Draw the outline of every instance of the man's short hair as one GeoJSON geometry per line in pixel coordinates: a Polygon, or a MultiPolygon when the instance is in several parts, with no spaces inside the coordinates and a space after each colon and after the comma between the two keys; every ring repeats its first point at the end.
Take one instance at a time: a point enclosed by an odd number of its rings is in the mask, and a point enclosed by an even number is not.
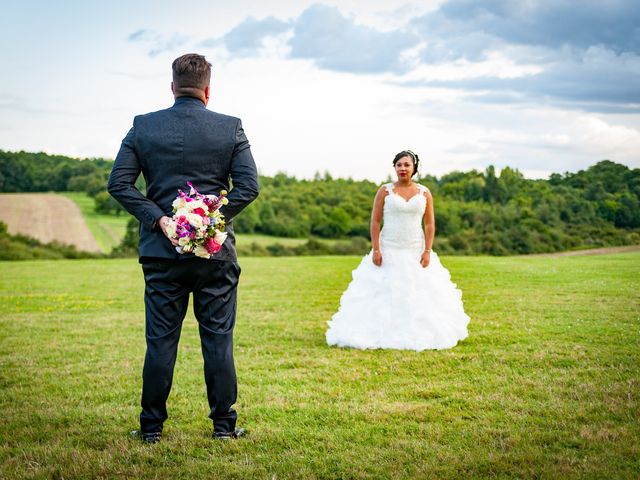
{"type": "Polygon", "coordinates": [[[175,59],[172,64],[174,91],[179,94],[181,93],[185,94],[192,93],[195,89],[199,90],[203,90],[210,84],[211,72],[211,64],[201,55],[192,53],[183,55],[175,59]]]}

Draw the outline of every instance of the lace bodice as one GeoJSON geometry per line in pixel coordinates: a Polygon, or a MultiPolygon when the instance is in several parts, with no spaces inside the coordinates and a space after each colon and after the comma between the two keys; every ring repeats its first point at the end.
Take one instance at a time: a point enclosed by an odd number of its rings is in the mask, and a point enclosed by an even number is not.
{"type": "Polygon", "coordinates": [[[393,183],[385,184],[388,194],[384,199],[383,216],[383,226],[380,238],[382,251],[390,249],[409,249],[422,250],[424,246],[424,234],[422,226],[422,219],[426,208],[427,200],[424,194],[427,188],[418,184],[419,192],[407,201],[401,196],[393,191],[393,183]]]}

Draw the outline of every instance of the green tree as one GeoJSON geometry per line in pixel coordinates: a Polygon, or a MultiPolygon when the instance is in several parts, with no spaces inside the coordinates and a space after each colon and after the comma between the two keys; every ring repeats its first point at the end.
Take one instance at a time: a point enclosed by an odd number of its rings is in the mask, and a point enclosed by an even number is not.
{"type": "Polygon", "coordinates": [[[122,206],[106,191],[102,191],[95,196],[94,201],[95,205],[94,208],[97,213],[110,214],[120,215],[124,210],[122,206]]]}

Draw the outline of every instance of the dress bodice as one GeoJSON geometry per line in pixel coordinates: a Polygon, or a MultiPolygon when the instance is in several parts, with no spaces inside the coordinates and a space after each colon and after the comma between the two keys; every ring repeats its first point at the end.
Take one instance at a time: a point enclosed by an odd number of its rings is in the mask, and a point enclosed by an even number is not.
{"type": "Polygon", "coordinates": [[[408,200],[393,191],[393,183],[385,184],[388,194],[384,199],[383,216],[383,227],[381,233],[381,246],[383,250],[388,248],[409,249],[424,249],[424,235],[422,227],[422,219],[428,202],[425,196],[426,187],[418,184],[419,192],[408,200]]]}

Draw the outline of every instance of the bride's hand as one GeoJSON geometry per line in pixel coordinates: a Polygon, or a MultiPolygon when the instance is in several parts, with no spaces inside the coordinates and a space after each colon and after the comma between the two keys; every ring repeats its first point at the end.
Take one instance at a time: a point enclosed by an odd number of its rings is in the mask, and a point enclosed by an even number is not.
{"type": "Polygon", "coordinates": [[[425,250],[427,251],[424,251],[421,258],[420,263],[423,268],[425,268],[429,265],[430,261],[430,250],[425,250]]]}
{"type": "Polygon", "coordinates": [[[382,261],[382,256],[380,251],[375,251],[374,249],[373,256],[373,261],[374,265],[379,266],[381,265],[382,261]]]}

